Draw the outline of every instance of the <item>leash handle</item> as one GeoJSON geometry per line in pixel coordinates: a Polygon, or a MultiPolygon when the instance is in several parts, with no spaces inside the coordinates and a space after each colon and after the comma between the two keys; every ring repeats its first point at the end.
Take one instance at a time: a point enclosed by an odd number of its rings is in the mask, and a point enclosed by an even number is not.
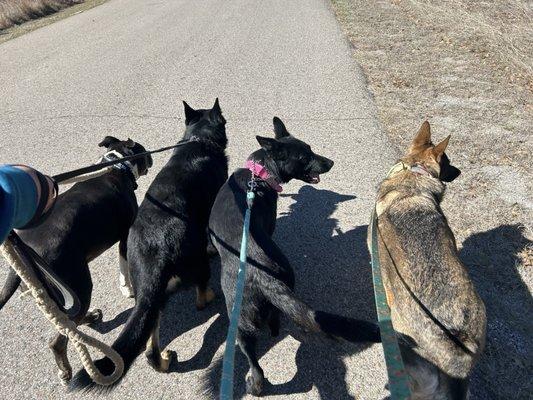
{"type": "Polygon", "coordinates": [[[410,391],[408,383],[408,378],[400,351],[396,334],[391,321],[390,309],[387,302],[386,295],[381,273],[381,268],[379,260],[377,228],[377,214],[374,207],[371,219],[371,264],[376,308],[378,320],[389,381],[389,388],[392,400],[406,400],[410,398],[410,391]]]}
{"type": "Polygon", "coordinates": [[[247,250],[251,212],[255,195],[254,189],[255,179],[252,171],[252,179],[249,183],[250,188],[247,192],[247,208],[245,214],[242,238],[240,252],[240,262],[237,276],[234,302],[231,313],[229,326],[227,335],[223,361],[223,368],[221,380],[220,400],[233,400],[233,387],[234,367],[236,340],[238,330],[238,326],[242,305],[247,263],[247,250]]]}

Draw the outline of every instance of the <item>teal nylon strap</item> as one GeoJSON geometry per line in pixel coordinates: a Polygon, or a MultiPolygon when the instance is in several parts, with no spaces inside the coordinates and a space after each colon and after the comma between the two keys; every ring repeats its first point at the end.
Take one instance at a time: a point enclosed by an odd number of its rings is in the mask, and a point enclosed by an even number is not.
{"type": "Polygon", "coordinates": [[[371,222],[371,261],[375,299],[378,321],[380,328],[382,342],[387,369],[389,380],[389,388],[392,400],[398,400],[409,399],[410,393],[407,376],[397,341],[397,337],[392,324],[390,313],[390,309],[387,302],[386,295],[382,279],[378,250],[377,227],[377,220],[376,209],[373,210],[371,222]]]}
{"type": "Polygon", "coordinates": [[[223,368],[221,381],[220,400],[233,400],[233,386],[234,364],[236,341],[236,337],[238,329],[238,324],[241,310],[247,263],[247,248],[251,211],[255,195],[253,191],[247,191],[247,209],[245,215],[241,245],[240,252],[240,264],[237,277],[234,302],[230,317],[230,321],[226,341],[223,363],[223,368]]]}

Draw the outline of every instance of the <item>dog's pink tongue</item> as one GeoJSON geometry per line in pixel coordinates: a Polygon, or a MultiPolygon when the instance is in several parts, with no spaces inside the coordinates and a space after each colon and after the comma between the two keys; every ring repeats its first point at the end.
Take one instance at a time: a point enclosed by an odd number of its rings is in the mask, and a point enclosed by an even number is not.
{"type": "Polygon", "coordinates": [[[311,175],[312,179],[312,183],[315,184],[319,183],[320,181],[320,177],[317,173],[316,175],[311,175]]]}

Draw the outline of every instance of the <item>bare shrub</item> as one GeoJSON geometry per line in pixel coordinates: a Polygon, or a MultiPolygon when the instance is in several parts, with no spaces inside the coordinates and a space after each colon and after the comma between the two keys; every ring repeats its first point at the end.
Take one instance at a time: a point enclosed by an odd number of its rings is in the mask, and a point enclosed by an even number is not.
{"type": "Polygon", "coordinates": [[[0,31],[30,20],[54,13],[64,8],[81,3],[85,0],[0,0],[0,31]]]}

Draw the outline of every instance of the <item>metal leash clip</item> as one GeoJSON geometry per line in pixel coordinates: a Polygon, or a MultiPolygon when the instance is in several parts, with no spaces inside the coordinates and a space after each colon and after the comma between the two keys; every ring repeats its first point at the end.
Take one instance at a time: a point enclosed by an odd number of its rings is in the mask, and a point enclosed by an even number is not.
{"type": "Polygon", "coordinates": [[[255,173],[255,163],[253,160],[253,166],[251,172],[251,178],[248,184],[247,199],[247,203],[248,209],[251,209],[255,195],[255,190],[258,186],[255,173]]]}

